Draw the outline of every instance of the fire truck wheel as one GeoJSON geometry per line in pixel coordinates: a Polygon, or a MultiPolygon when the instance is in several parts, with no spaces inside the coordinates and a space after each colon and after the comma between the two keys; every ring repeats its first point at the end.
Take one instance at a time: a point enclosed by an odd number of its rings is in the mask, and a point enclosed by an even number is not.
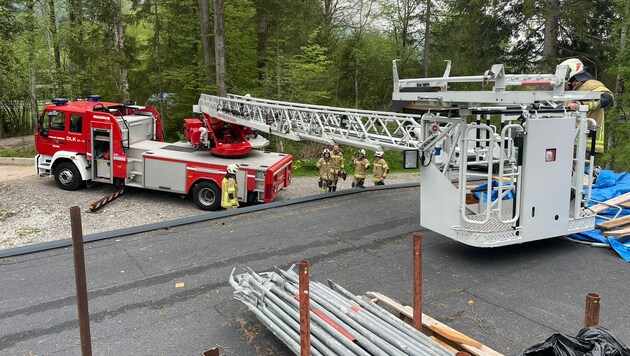
{"type": "Polygon", "coordinates": [[[221,191],[219,187],[215,184],[211,182],[207,181],[203,181],[195,185],[192,196],[194,202],[197,207],[202,210],[215,210],[219,208],[221,200],[221,191]]]}
{"type": "Polygon", "coordinates": [[[54,173],[55,182],[61,189],[66,190],[76,190],[82,184],[82,179],[80,173],[76,167],[72,162],[62,162],[55,168],[54,173]]]}

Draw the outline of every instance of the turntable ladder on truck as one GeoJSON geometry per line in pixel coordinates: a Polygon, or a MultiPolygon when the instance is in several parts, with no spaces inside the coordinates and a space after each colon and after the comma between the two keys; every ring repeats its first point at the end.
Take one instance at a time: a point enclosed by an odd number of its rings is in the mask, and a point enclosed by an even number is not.
{"type": "Polygon", "coordinates": [[[567,111],[564,106],[566,102],[599,100],[599,92],[565,92],[564,85],[568,71],[566,66],[558,66],[554,74],[506,74],[503,65],[497,64],[480,76],[449,77],[450,63],[443,77],[399,80],[395,60],[393,66],[394,89],[393,101],[411,108],[419,108],[419,114],[379,112],[285,102],[234,95],[224,97],[202,95],[193,110],[229,122],[297,141],[308,140],[330,145],[340,144],[378,151],[405,151],[405,167],[409,157],[418,157],[422,165],[421,184],[421,225],[455,240],[476,247],[492,247],[515,244],[590,230],[594,225],[594,214],[586,208],[590,195],[590,182],[584,187],[584,171],[592,172],[593,160],[592,154],[587,158],[587,135],[592,134],[596,128],[594,121],[586,117],[587,105],[582,105],[579,111],[567,111]],[[448,86],[457,83],[480,83],[491,88],[475,91],[450,91],[448,86]]]}

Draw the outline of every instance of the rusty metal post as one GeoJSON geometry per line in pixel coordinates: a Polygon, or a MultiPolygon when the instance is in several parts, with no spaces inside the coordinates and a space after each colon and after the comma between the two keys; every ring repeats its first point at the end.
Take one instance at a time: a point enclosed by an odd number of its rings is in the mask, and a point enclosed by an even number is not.
{"type": "Polygon", "coordinates": [[[413,271],[414,279],[414,284],[413,288],[414,292],[413,317],[413,325],[418,331],[422,331],[422,260],[422,238],[423,234],[420,232],[413,232],[414,256],[414,267],[413,271]]]}
{"type": "Polygon", "coordinates": [[[75,280],[77,296],[77,301],[81,347],[81,352],[83,356],[92,356],[90,328],[87,288],[82,230],[81,215],[79,206],[72,206],[70,210],[73,249],[75,276],[75,280]]]}
{"type": "Polygon", "coordinates": [[[599,323],[600,308],[600,304],[601,296],[596,293],[590,292],[586,294],[585,314],[584,323],[584,327],[597,326],[599,323]]]}
{"type": "Polygon", "coordinates": [[[310,269],[308,260],[302,260],[298,263],[299,269],[299,296],[300,318],[300,336],[301,356],[310,356],[310,303],[309,280],[310,269]]]}

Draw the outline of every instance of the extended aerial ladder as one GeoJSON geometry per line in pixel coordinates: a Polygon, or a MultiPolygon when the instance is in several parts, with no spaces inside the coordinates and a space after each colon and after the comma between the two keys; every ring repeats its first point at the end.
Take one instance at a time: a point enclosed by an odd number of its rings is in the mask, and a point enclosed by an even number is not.
{"type": "Polygon", "coordinates": [[[418,157],[423,167],[421,177],[421,224],[448,237],[473,246],[492,247],[525,242],[589,230],[594,227],[594,214],[587,209],[592,178],[584,185],[584,171],[592,172],[593,157],[586,158],[588,133],[594,133],[595,123],[586,117],[587,106],[583,105],[578,112],[565,110],[565,102],[599,100],[599,92],[565,92],[564,88],[568,67],[558,66],[554,74],[506,74],[503,65],[495,65],[482,76],[449,77],[450,62],[443,77],[399,80],[395,60],[393,66],[394,90],[392,100],[416,110],[417,114],[378,112],[285,102],[235,95],[225,97],[202,95],[192,110],[222,121],[244,126],[297,141],[314,141],[329,145],[340,144],[373,150],[392,150],[416,153],[405,157],[418,157]],[[492,87],[488,90],[468,91],[449,91],[449,84],[475,82],[492,87]],[[546,90],[507,90],[519,87],[544,86],[546,90]]]}
{"type": "Polygon", "coordinates": [[[350,109],[285,102],[229,94],[225,97],[202,94],[198,104],[192,110],[230,123],[247,126],[265,133],[276,135],[296,141],[313,141],[328,145],[341,144],[377,151],[392,150],[398,151],[418,149],[419,145],[421,115],[406,114],[350,109]]]}

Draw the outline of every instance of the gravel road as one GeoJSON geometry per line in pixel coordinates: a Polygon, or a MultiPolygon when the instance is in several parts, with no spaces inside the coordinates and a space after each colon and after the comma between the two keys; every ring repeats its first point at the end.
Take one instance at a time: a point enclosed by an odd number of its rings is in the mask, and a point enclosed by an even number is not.
{"type": "MultiPolygon", "coordinates": [[[[34,168],[29,166],[0,165],[0,249],[15,247],[54,240],[70,238],[69,207],[78,206],[82,209],[82,222],[84,234],[89,234],[202,214],[203,212],[195,207],[190,198],[183,198],[179,195],[140,189],[128,189],[125,194],[96,213],[90,213],[87,206],[114,191],[112,186],[98,184],[92,187],[70,192],[59,189],[51,177],[41,178],[35,175],[34,168]]],[[[317,177],[295,177],[290,186],[281,192],[278,199],[283,200],[318,194],[317,177]]],[[[385,181],[389,184],[415,182],[419,181],[419,172],[412,173],[391,173],[385,181]]],[[[341,182],[339,189],[351,189],[351,179],[341,182]]]]}

